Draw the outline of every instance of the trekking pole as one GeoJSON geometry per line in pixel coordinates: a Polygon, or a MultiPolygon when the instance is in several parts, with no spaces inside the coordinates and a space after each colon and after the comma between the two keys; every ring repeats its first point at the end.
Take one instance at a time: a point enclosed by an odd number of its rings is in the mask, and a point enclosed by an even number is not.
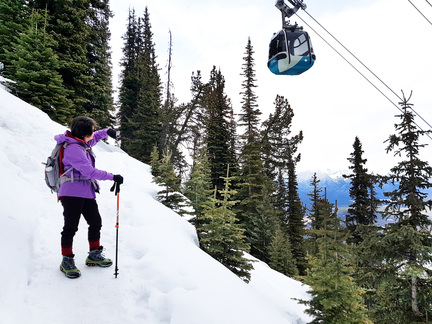
{"type": "Polygon", "coordinates": [[[116,279],[118,275],[118,239],[119,221],[119,193],[117,193],[117,209],[116,226],[115,224],[116,230],[116,243],[115,266],[115,272],[114,274],[116,279]]]}

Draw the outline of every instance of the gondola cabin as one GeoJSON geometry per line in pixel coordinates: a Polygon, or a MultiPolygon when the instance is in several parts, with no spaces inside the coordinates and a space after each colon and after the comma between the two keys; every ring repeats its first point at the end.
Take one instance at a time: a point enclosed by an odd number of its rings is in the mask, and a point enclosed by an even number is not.
{"type": "Polygon", "coordinates": [[[268,67],[273,74],[280,75],[298,75],[306,71],[312,67],[316,58],[312,46],[308,33],[297,28],[293,30],[286,28],[274,34],[269,45],[269,54],[268,67]]]}

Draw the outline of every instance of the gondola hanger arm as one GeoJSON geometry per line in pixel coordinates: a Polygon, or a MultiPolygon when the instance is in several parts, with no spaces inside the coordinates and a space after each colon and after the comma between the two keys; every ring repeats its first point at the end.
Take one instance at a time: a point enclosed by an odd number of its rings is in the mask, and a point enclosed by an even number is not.
{"type": "Polygon", "coordinates": [[[286,0],[293,5],[293,8],[289,7],[285,2],[284,0],[277,0],[276,4],[275,5],[282,13],[284,17],[289,18],[295,14],[299,9],[305,10],[307,6],[300,0],[286,0]]]}

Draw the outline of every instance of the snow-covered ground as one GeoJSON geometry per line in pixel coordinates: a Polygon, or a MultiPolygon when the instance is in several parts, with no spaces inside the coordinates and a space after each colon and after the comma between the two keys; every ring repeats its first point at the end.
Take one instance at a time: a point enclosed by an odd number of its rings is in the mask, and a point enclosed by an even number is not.
{"type": "MultiPolygon", "coordinates": [[[[120,193],[119,261],[119,277],[114,278],[114,268],[91,268],[84,265],[88,247],[86,222],[82,219],[74,243],[75,262],[82,274],[80,279],[69,280],[58,270],[61,261],[60,234],[63,225],[62,206],[45,185],[42,165],[54,146],[54,135],[65,132],[66,128],[50,120],[46,114],[22,101],[0,88],[0,224],[0,324],[92,323],[199,324],[259,324],[306,323],[312,319],[304,313],[305,307],[293,299],[309,299],[307,287],[270,269],[266,264],[256,261],[250,284],[245,283],[216,261],[199,249],[195,230],[188,222],[161,204],[154,198],[159,188],[152,182],[150,167],[132,158],[115,146],[101,143],[96,146],[97,168],[123,175],[125,180],[120,193]]],[[[101,182],[101,193],[97,198],[103,221],[101,242],[106,249],[106,256],[115,259],[115,245],[116,197],[109,190],[112,182],[101,182]]]]}

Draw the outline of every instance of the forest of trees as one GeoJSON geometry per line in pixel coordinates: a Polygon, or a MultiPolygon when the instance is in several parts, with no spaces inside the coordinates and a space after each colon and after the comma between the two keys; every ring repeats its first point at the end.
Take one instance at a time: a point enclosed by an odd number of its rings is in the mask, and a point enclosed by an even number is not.
{"type": "MultiPolygon", "coordinates": [[[[151,166],[154,179],[162,188],[158,195],[160,201],[196,226],[201,248],[245,281],[249,282],[253,264],[245,252],[269,264],[273,269],[310,285],[312,300],[304,301],[314,318],[313,323],[427,323],[432,316],[432,222],[428,214],[432,204],[426,192],[431,188],[432,167],[420,158],[422,137],[431,131],[420,130],[415,123],[409,98],[400,103],[400,114],[396,116],[395,134],[389,135],[386,152],[401,158],[385,176],[368,172],[360,138],[355,137],[351,155],[347,157],[350,173],[343,176],[350,182],[349,194],[352,201],[345,216],[340,215],[336,204],[328,201],[326,191],[315,174],[310,181],[309,208],[299,198],[296,168],[301,157],[300,151],[304,133],[293,133],[294,111],[283,94],[275,96],[273,113],[262,117],[256,93],[257,82],[252,41],[247,38],[239,72],[242,76],[240,113],[235,114],[232,103],[225,90],[225,79],[222,71],[214,66],[208,73],[207,79],[201,71],[191,71],[190,84],[192,100],[179,104],[172,89],[169,72],[167,82],[161,81],[149,10],[139,13],[130,8],[123,39],[123,56],[120,63],[121,73],[118,102],[114,102],[111,69],[109,18],[113,16],[107,0],[63,1],[41,0],[2,0],[0,6],[0,74],[9,80],[7,86],[13,94],[44,111],[55,121],[67,125],[76,115],[87,115],[96,120],[100,127],[112,127],[118,130],[120,147],[131,156],[151,166]],[[396,189],[385,193],[385,201],[376,198],[376,188],[388,182],[394,184],[396,189]]],[[[170,42],[168,72],[173,51],[170,42]]]]}

